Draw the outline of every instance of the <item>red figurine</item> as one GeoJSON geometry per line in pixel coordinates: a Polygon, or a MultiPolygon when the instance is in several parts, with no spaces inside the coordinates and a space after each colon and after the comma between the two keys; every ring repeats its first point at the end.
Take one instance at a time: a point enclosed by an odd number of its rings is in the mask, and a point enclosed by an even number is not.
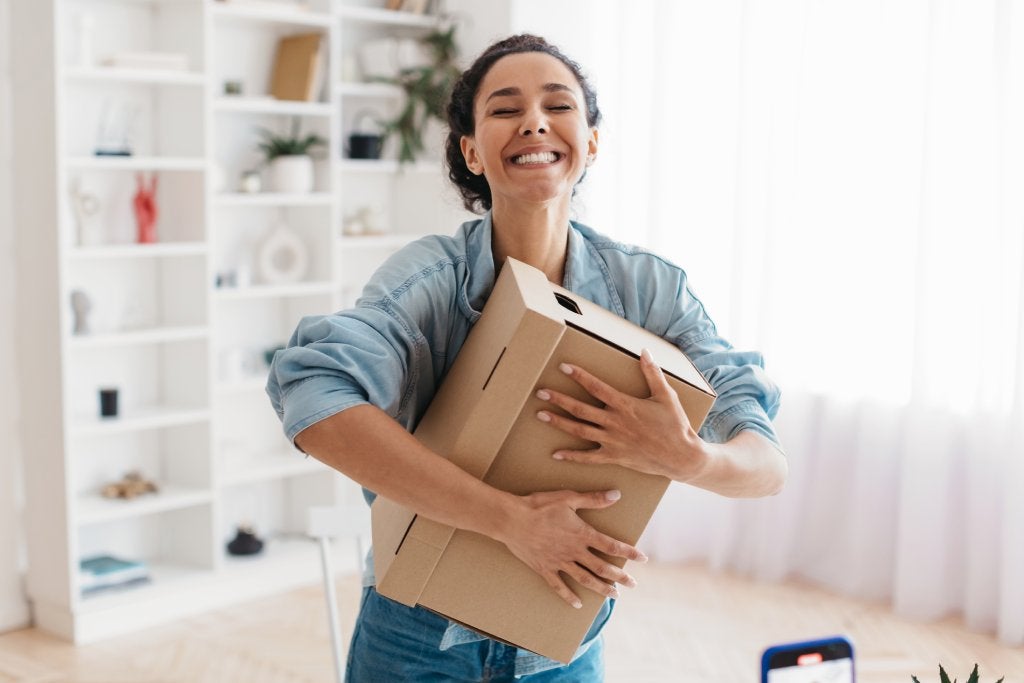
{"type": "Polygon", "coordinates": [[[144,244],[157,242],[156,228],[157,216],[156,193],[158,181],[157,175],[153,175],[148,187],[143,173],[136,174],[137,190],[133,199],[133,204],[138,230],[137,242],[144,244]]]}

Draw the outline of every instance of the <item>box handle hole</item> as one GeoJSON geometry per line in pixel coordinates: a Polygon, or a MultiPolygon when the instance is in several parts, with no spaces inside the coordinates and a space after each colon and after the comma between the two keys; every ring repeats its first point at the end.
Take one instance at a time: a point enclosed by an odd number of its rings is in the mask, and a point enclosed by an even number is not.
{"type": "Polygon", "coordinates": [[[581,315],[581,310],[574,300],[560,293],[555,292],[554,295],[559,305],[566,309],[571,311],[578,315],[581,315]]]}

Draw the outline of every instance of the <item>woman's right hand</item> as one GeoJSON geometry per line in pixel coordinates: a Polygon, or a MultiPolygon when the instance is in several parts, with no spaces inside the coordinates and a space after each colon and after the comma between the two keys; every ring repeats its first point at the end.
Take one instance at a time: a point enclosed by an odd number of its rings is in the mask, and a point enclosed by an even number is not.
{"type": "Polygon", "coordinates": [[[570,491],[551,491],[518,497],[515,513],[499,538],[513,554],[541,576],[558,595],[575,608],[583,607],[580,599],[567,585],[562,574],[569,576],[583,586],[602,595],[617,599],[616,583],[631,587],[636,585],[635,580],[622,569],[608,562],[592,551],[597,550],[609,556],[644,562],[648,558],[636,548],[597,531],[578,516],[575,510],[608,508],[622,495],[617,490],[582,493],[570,491]]]}

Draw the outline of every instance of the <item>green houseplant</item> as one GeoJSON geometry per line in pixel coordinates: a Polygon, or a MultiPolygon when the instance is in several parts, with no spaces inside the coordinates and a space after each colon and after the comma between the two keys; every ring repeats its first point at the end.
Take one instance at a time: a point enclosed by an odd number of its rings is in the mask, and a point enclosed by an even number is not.
{"type": "MultiPolygon", "coordinates": [[[[978,666],[976,663],[972,672],[966,683],[979,683],[979,677],[978,666]]],[[[940,678],[940,683],[956,683],[956,678],[951,682],[948,675],[940,664],[939,668],[940,678]]],[[[920,683],[919,679],[915,676],[911,676],[914,683],[920,683]]],[[[1004,678],[1000,678],[996,683],[1003,683],[1004,678]]]]}
{"type": "Polygon", "coordinates": [[[269,183],[272,191],[285,193],[307,193],[313,190],[314,182],[314,172],[311,154],[313,149],[324,145],[326,141],[316,133],[300,134],[300,120],[296,117],[292,121],[290,133],[282,135],[264,128],[259,130],[262,140],[258,146],[263,153],[269,169],[269,183]]]}
{"type": "Polygon", "coordinates": [[[427,124],[433,119],[444,121],[446,117],[445,109],[453,86],[461,72],[456,62],[458,52],[455,35],[456,26],[452,24],[448,28],[434,30],[420,39],[430,56],[429,62],[423,65],[401,69],[396,77],[379,79],[400,87],[406,93],[402,108],[394,119],[381,122],[385,139],[395,135],[399,138],[399,162],[412,162],[425,150],[424,135],[427,124]]]}

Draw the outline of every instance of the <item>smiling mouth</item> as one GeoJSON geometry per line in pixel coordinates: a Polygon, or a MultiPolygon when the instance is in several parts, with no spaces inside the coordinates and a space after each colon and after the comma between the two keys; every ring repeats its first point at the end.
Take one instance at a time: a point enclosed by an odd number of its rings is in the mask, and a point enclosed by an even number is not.
{"type": "Polygon", "coordinates": [[[552,163],[559,160],[562,155],[556,152],[541,152],[539,153],[533,153],[515,156],[510,159],[512,163],[518,165],[534,165],[552,163]]]}

